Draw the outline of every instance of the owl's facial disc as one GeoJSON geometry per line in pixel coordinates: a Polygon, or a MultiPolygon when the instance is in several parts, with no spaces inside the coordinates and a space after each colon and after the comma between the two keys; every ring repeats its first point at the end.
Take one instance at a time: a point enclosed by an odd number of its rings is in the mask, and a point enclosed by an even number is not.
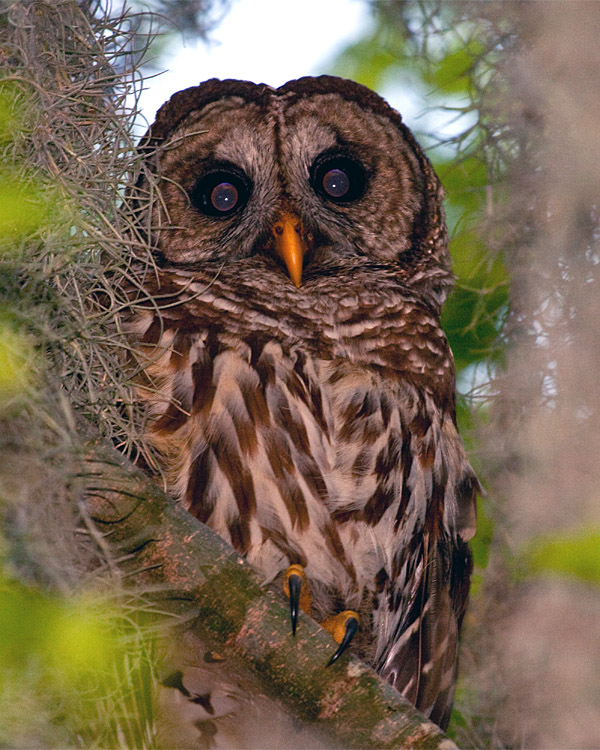
{"type": "Polygon", "coordinates": [[[273,226],[273,233],[276,252],[285,264],[291,279],[298,288],[301,283],[303,261],[307,249],[302,225],[300,220],[295,214],[288,212],[283,212],[280,218],[273,226]]]}

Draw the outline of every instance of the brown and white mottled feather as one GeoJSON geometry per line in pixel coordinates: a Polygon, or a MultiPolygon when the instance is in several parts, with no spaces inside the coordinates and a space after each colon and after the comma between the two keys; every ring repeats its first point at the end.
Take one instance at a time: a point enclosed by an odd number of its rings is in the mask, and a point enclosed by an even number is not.
{"type": "Polygon", "coordinates": [[[471,560],[467,542],[474,532],[477,483],[456,430],[453,359],[439,322],[440,307],[452,283],[439,184],[429,163],[400,118],[381,98],[357,84],[325,76],[294,81],[278,89],[236,81],[210,81],[177,94],[161,109],[144,142],[148,164],[137,185],[138,196],[159,183],[151,214],[142,216],[160,268],[139,280],[143,293],[129,327],[145,374],[139,389],[151,413],[150,437],[163,459],[170,491],[198,518],[213,528],[272,580],[294,562],[304,565],[313,597],[313,614],[319,621],[344,609],[356,609],[362,621],[353,649],[442,727],[448,721],[456,675],[458,635],[468,595],[471,560]],[[246,205],[229,218],[206,216],[189,199],[195,183],[214,164],[235,164],[251,185],[246,205]],[[347,203],[329,204],[311,185],[312,164],[336,147],[348,150],[362,162],[367,186],[363,196],[347,203]],[[271,228],[284,209],[301,218],[309,246],[300,287],[295,287],[273,249],[271,228]]]}

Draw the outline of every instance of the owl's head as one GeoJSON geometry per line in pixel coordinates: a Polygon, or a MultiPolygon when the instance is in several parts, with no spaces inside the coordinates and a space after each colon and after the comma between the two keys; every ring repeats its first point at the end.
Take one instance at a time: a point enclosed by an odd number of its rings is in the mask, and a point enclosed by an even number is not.
{"type": "Polygon", "coordinates": [[[177,93],[161,108],[140,146],[145,156],[145,166],[136,187],[137,195],[151,194],[150,238],[161,265],[190,269],[219,267],[232,278],[258,273],[273,287],[284,285],[306,290],[324,278],[343,284],[360,270],[373,269],[423,294],[430,304],[439,307],[451,282],[441,186],[427,158],[400,117],[382,98],[357,83],[329,76],[292,81],[277,89],[238,80],[212,80],[177,93]]]}

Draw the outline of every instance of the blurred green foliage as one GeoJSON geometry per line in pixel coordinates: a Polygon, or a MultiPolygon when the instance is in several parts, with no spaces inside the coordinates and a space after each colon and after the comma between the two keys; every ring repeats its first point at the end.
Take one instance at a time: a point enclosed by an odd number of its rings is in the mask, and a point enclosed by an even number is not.
{"type": "Polygon", "coordinates": [[[47,684],[49,674],[56,687],[72,684],[81,673],[107,670],[114,656],[115,646],[108,629],[99,616],[98,609],[88,603],[67,600],[5,578],[0,580],[0,631],[4,636],[0,644],[0,659],[3,666],[4,681],[11,675],[38,672],[47,684]]]}
{"type": "Polygon", "coordinates": [[[11,244],[20,238],[44,227],[48,220],[53,207],[53,202],[50,197],[47,188],[39,183],[39,175],[3,168],[0,172],[0,252],[10,252],[11,244]]]}
{"type": "MultiPolygon", "coordinates": [[[[100,593],[94,596],[75,596],[60,590],[51,591],[33,582],[24,583],[37,552],[35,534],[23,520],[30,510],[24,507],[27,490],[21,491],[9,457],[0,478],[0,500],[0,747],[72,747],[74,742],[85,747],[147,747],[151,745],[153,670],[151,655],[153,644],[139,620],[139,608],[119,606],[100,593]]],[[[52,177],[39,168],[31,167],[27,154],[27,137],[36,120],[36,103],[21,84],[0,82],[0,425],[15,424],[21,413],[32,412],[43,391],[42,376],[47,319],[57,303],[49,282],[55,272],[45,240],[50,236],[69,231],[69,207],[57,196],[58,187],[52,177]],[[38,277],[32,279],[23,271],[33,253],[41,260],[36,266],[38,277]]],[[[35,419],[26,423],[30,430],[18,435],[28,447],[36,444],[35,419]]],[[[35,416],[47,425],[52,419],[40,402],[35,416]]],[[[28,476],[21,481],[27,487],[28,476]]]]}
{"type": "Polygon", "coordinates": [[[78,737],[80,747],[140,747],[151,723],[151,644],[129,615],[120,608],[108,606],[105,597],[67,597],[46,592],[0,576],[0,669],[0,747],[16,747],[72,746],[73,738],[78,737]]]}
{"type": "Polygon", "coordinates": [[[28,121],[28,109],[27,100],[21,88],[14,83],[4,81],[0,81],[0,145],[4,147],[13,144],[18,144],[31,125],[28,121]]]}
{"type": "Polygon", "coordinates": [[[37,357],[31,341],[25,335],[13,322],[10,315],[0,313],[0,418],[6,418],[17,413],[24,404],[35,383],[38,369],[37,357]]]}
{"type": "Polygon", "coordinates": [[[539,536],[530,541],[525,549],[516,556],[513,569],[516,578],[520,580],[540,575],[547,576],[570,577],[589,583],[600,584],[600,529],[593,527],[583,527],[572,531],[569,535],[562,534],[539,536]]]}
{"type": "Polygon", "coordinates": [[[61,211],[56,184],[49,175],[28,166],[23,159],[20,150],[34,124],[36,105],[32,95],[27,96],[22,87],[14,83],[0,81],[0,260],[8,254],[16,252],[24,239],[43,232],[60,219],[61,211]]]}
{"type": "MultiPolygon", "coordinates": [[[[19,145],[29,126],[28,115],[29,106],[19,87],[0,82],[0,148],[2,155],[0,170],[0,272],[3,277],[12,270],[7,264],[12,255],[19,252],[21,239],[26,235],[41,229],[48,216],[48,206],[38,187],[25,178],[26,167],[19,154],[19,145]]],[[[23,331],[19,323],[15,300],[4,300],[0,313],[0,417],[13,416],[24,404],[35,382],[36,360],[32,343],[23,331]]]]}

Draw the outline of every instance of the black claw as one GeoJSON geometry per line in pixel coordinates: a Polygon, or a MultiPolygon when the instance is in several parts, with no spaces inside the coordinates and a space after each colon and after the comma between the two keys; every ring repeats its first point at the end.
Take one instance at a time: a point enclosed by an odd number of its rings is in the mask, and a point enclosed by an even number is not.
{"type": "Polygon", "coordinates": [[[292,630],[293,635],[295,636],[297,623],[298,611],[302,583],[302,579],[299,575],[292,573],[288,579],[289,593],[290,611],[292,630]]]}
{"type": "Polygon", "coordinates": [[[332,665],[346,649],[350,644],[358,629],[358,620],[352,616],[345,622],[345,633],[343,638],[336,651],[325,666],[328,667],[332,665]]]}

